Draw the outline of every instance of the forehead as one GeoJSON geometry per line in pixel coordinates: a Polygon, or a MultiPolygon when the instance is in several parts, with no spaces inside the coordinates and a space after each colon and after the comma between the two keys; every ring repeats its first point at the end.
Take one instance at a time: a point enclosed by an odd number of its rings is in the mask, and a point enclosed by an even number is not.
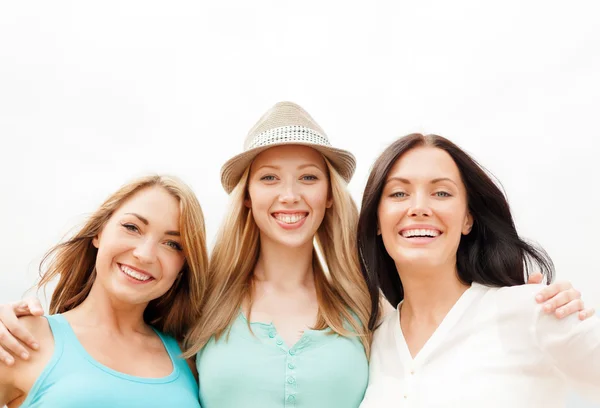
{"type": "Polygon", "coordinates": [[[287,145],[285,146],[278,146],[270,148],[260,153],[254,160],[252,164],[253,169],[269,165],[282,167],[286,166],[295,167],[301,165],[311,164],[323,169],[326,167],[325,161],[320,152],[308,146],[298,145],[287,145]]]}
{"type": "Polygon", "coordinates": [[[179,200],[163,188],[156,186],[143,189],[135,193],[122,204],[116,211],[117,214],[131,213],[135,213],[142,216],[150,221],[169,223],[177,226],[179,222],[180,211],[179,200]]]}
{"type": "Polygon", "coordinates": [[[388,178],[395,177],[399,177],[411,180],[430,180],[438,178],[449,178],[458,183],[461,179],[460,173],[456,164],[450,155],[444,150],[434,147],[418,147],[408,151],[397,160],[388,174],[388,178]]]}

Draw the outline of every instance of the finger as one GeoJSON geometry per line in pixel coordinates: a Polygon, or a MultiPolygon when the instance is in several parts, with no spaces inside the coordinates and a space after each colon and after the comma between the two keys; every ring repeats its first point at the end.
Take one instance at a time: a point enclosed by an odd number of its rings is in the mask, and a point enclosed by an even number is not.
{"type": "Polygon", "coordinates": [[[565,317],[574,313],[584,310],[584,302],[580,299],[574,299],[567,304],[563,306],[557,308],[555,313],[556,317],[561,318],[565,317]]]}
{"type": "Polygon", "coordinates": [[[579,312],[579,318],[580,320],[584,320],[594,315],[595,315],[595,309],[593,308],[589,308],[579,312]]]}
{"type": "MultiPolygon", "coordinates": [[[[12,309],[2,308],[0,310],[0,333],[5,330],[3,339],[0,339],[0,347],[4,347],[10,351],[16,356],[28,355],[27,350],[17,340],[19,340],[33,349],[38,350],[39,346],[36,340],[31,333],[27,330],[14,313],[12,309]]],[[[21,358],[27,358],[27,356],[21,358]]]]}
{"type": "MultiPolygon", "coordinates": [[[[5,351],[9,351],[25,360],[29,358],[29,354],[25,348],[17,341],[7,329],[4,325],[0,324],[0,349],[3,349],[5,351]]],[[[10,365],[10,359],[4,356],[6,363],[10,365]]]]}
{"type": "Polygon", "coordinates": [[[544,310],[547,312],[552,312],[561,307],[565,306],[570,302],[574,300],[580,298],[576,294],[576,292],[573,288],[572,290],[562,291],[544,303],[544,310]]]}
{"type": "Polygon", "coordinates": [[[25,299],[20,301],[13,304],[12,307],[13,315],[14,313],[17,317],[26,316],[39,316],[44,314],[43,310],[37,299],[25,299]]]}
{"type": "Polygon", "coordinates": [[[29,298],[27,299],[25,299],[25,300],[32,315],[36,316],[40,316],[44,314],[44,311],[38,298],[29,298]]]}
{"type": "Polygon", "coordinates": [[[0,348],[0,363],[7,364],[5,365],[11,366],[15,363],[14,358],[7,352],[1,347],[0,348]]]}
{"type": "Polygon", "coordinates": [[[541,283],[543,279],[543,275],[541,273],[537,272],[532,274],[528,277],[527,285],[528,284],[537,284],[541,283]]]}
{"type": "Polygon", "coordinates": [[[536,295],[536,299],[538,302],[542,302],[546,300],[550,299],[554,297],[559,293],[572,288],[571,282],[556,282],[544,288],[536,295]]]}
{"type": "Polygon", "coordinates": [[[11,352],[14,356],[18,356],[26,361],[29,357],[29,352],[25,348],[14,336],[5,325],[0,323],[0,348],[4,348],[6,350],[11,352]]]}

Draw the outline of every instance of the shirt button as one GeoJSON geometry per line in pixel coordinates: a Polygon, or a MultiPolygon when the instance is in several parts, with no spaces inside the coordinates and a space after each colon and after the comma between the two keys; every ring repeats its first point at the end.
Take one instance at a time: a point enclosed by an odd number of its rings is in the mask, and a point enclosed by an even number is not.
{"type": "Polygon", "coordinates": [[[406,399],[408,398],[408,395],[406,394],[404,394],[403,398],[406,399]]]}
{"type": "Polygon", "coordinates": [[[283,343],[283,341],[281,340],[277,340],[276,343],[278,345],[282,345],[283,343]]]}
{"type": "Polygon", "coordinates": [[[413,375],[415,374],[415,370],[413,369],[411,369],[410,374],[413,375]]]}
{"type": "Polygon", "coordinates": [[[295,397],[294,395],[290,395],[287,397],[287,401],[289,402],[293,402],[295,401],[295,397]]]}
{"type": "Polygon", "coordinates": [[[288,368],[290,369],[294,369],[295,367],[295,365],[291,363],[288,363],[288,368]]]}
{"type": "Polygon", "coordinates": [[[289,350],[289,354],[293,356],[294,354],[295,356],[296,352],[294,349],[290,349],[292,350],[289,350]]]}
{"type": "Polygon", "coordinates": [[[287,381],[290,384],[294,384],[295,382],[295,378],[293,377],[289,377],[287,381]]]}
{"type": "Polygon", "coordinates": [[[268,335],[270,338],[274,338],[276,334],[275,333],[274,331],[270,331],[268,334],[268,335]]]}

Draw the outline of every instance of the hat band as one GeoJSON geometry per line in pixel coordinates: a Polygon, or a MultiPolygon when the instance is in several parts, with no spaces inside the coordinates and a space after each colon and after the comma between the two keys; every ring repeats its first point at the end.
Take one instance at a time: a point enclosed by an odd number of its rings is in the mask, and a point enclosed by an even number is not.
{"type": "Polygon", "coordinates": [[[286,143],[293,142],[315,144],[319,145],[330,146],[330,144],[327,138],[314,130],[303,126],[293,125],[295,126],[286,126],[270,129],[257,135],[252,142],[245,150],[249,150],[254,148],[277,143],[286,143]]]}

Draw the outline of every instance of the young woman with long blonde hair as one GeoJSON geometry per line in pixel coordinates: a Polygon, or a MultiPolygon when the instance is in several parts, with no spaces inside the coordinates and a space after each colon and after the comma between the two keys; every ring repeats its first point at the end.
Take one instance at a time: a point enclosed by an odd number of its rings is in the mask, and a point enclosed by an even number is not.
{"type": "Polygon", "coordinates": [[[229,160],[222,168],[222,184],[230,195],[231,207],[217,237],[210,259],[208,292],[200,321],[186,339],[188,357],[197,353],[201,405],[205,408],[306,406],[315,407],[326,406],[355,407],[360,403],[367,383],[367,359],[371,337],[367,326],[370,310],[369,292],[360,271],[355,243],[355,229],[358,211],[346,188],[355,168],[354,158],[349,152],[331,147],[326,135],[309,114],[296,104],[282,101],[270,109],[248,133],[244,152],[229,160]]]}
{"type": "Polygon", "coordinates": [[[74,236],[50,250],[42,263],[43,276],[39,287],[59,279],[50,304],[50,315],[43,317],[25,317],[20,320],[40,343],[40,350],[25,361],[18,361],[11,366],[0,365],[0,405],[6,404],[10,407],[163,407],[167,406],[198,407],[197,384],[191,369],[182,357],[178,343],[200,315],[200,307],[206,282],[207,258],[202,210],[194,194],[185,184],[171,177],[151,176],[128,183],[109,197],[74,236]]]}

